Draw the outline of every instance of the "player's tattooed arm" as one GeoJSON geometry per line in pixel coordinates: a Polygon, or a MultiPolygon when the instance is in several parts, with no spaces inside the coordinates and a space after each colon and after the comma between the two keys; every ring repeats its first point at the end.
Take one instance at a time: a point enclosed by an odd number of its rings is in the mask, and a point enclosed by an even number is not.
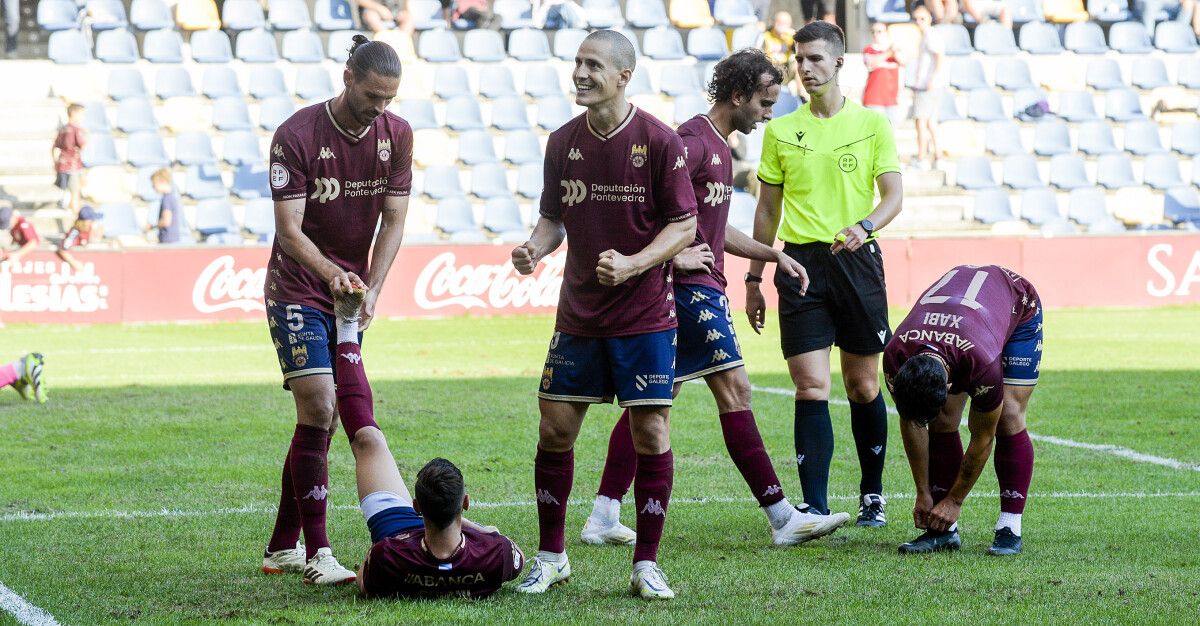
{"type": "Polygon", "coordinates": [[[360,285],[364,284],[361,278],[344,270],[328,259],[302,230],[306,199],[302,197],[296,199],[274,202],[274,208],[277,236],[280,246],[287,255],[322,278],[330,287],[331,292],[337,293],[347,290],[353,285],[360,285]]]}
{"type": "Polygon", "coordinates": [[[531,274],[540,260],[555,251],[562,244],[566,237],[565,229],[561,220],[547,217],[543,215],[539,217],[529,240],[512,250],[512,261],[515,268],[520,274],[525,275],[531,274]]]}

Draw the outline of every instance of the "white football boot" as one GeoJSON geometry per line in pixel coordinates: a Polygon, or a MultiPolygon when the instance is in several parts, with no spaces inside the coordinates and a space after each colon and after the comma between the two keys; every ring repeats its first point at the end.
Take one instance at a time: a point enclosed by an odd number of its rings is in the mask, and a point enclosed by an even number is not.
{"type": "Polygon", "coordinates": [[[665,575],[656,562],[648,561],[643,561],[635,564],[630,583],[630,594],[637,595],[646,600],[660,600],[673,599],[675,595],[668,585],[665,575]]]}
{"type": "Polygon", "coordinates": [[[529,570],[525,578],[517,587],[517,592],[536,594],[544,593],[556,585],[569,582],[571,575],[571,569],[569,561],[564,555],[560,562],[552,562],[537,556],[530,564],[529,570]]]}
{"type": "Polygon", "coordinates": [[[323,547],[318,549],[315,555],[309,560],[304,568],[304,583],[319,585],[337,585],[354,582],[356,578],[356,573],[340,565],[328,547],[323,547]]]}
{"type": "Polygon", "coordinates": [[[636,532],[618,521],[606,523],[589,516],[581,533],[581,539],[583,543],[593,545],[632,545],[636,539],[636,532]]]}
{"type": "Polygon", "coordinates": [[[265,552],[263,557],[262,572],[266,574],[303,573],[306,563],[306,552],[303,544],[298,542],[295,548],[278,550],[274,552],[265,552]]]}
{"type": "Polygon", "coordinates": [[[772,531],[774,545],[787,546],[798,545],[807,541],[831,534],[850,520],[850,514],[842,512],[821,515],[799,510],[795,510],[788,521],[783,527],[772,531]]]}

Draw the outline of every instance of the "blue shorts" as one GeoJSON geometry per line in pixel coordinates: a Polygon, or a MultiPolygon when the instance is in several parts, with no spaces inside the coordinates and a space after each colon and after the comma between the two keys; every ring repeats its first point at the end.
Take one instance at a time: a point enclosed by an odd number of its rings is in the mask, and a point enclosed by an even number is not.
{"type": "Polygon", "coordinates": [[[542,399],[566,402],[611,403],[615,394],[621,406],[670,406],[672,402],[676,329],[630,336],[605,338],[575,336],[556,331],[551,341],[538,395],[542,399]]]}
{"type": "MultiPolygon", "coordinates": [[[[315,374],[334,374],[333,354],[336,348],[336,320],[335,316],[305,305],[281,303],[268,299],[267,313],[269,329],[283,375],[285,389],[290,389],[287,382],[292,379],[315,374]]],[[[358,333],[361,343],[363,333],[358,333]]]]}
{"type": "Polygon", "coordinates": [[[1034,386],[1038,381],[1043,344],[1043,319],[1042,310],[1039,303],[1035,316],[1017,327],[1004,346],[1001,359],[1004,371],[1004,384],[1015,386],[1034,386]]]}
{"type": "Polygon", "coordinates": [[[371,494],[362,499],[360,506],[370,532],[372,544],[411,530],[425,527],[422,516],[416,513],[409,500],[391,492],[379,491],[371,494]]]}
{"type": "Polygon", "coordinates": [[[743,366],[743,359],[735,333],[728,298],[722,291],[711,286],[675,284],[674,295],[679,326],[675,381],[680,382],[743,366]]]}

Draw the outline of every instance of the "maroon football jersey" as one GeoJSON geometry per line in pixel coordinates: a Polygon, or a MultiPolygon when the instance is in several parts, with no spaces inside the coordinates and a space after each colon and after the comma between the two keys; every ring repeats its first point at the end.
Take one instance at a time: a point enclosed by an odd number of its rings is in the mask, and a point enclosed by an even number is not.
{"type": "Polygon", "coordinates": [[[1037,292],[1027,280],[1008,269],[996,265],[980,266],[963,265],[952,269],[927,290],[898,327],[885,349],[883,362],[885,379],[890,387],[893,378],[905,361],[919,353],[932,352],[944,358],[950,373],[950,394],[969,393],[972,398],[972,410],[984,412],[995,410],[1003,401],[1003,367],[1001,357],[1004,346],[1018,325],[1033,318],[1040,305],[1037,292]]]}
{"type": "Polygon", "coordinates": [[[418,528],[377,542],[370,549],[363,567],[364,590],[368,596],[433,597],[449,595],[482,599],[497,591],[503,583],[514,579],[524,567],[524,555],[514,542],[499,533],[490,534],[463,527],[463,545],[447,560],[435,558],[427,549],[424,542],[425,528],[418,528]]]}
{"type": "MultiPolygon", "coordinates": [[[[331,111],[332,100],[300,109],[276,130],[270,153],[270,182],[274,201],[307,198],[301,230],[328,259],[342,268],[367,280],[368,258],[385,196],[408,196],[411,185],[412,130],[405,120],[389,112],[382,113],[361,135],[351,135],[336,122],[331,111]]],[[[327,283],[284,252],[276,236],[268,266],[266,297],[291,304],[301,304],[332,313],[332,299],[327,283]]]]}
{"type": "Polygon", "coordinates": [[[699,212],[696,239],[693,245],[708,244],[715,258],[715,267],[711,273],[697,272],[688,274],[676,273],[676,280],[681,284],[707,285],[723,291],[728,283],[724,272],[724,254],[725,232],[733,190],[732,154],[727,142],[706,115],[697,115],[679,127],[678,132],[684,143],[686,160],[699,212]]]}
{"type": "Polygon", "coordinates": [[[688,175],[682,140],[670,127],[633,106],[627,118],[606,136],[591,128],[585,112],[552,133],[547,144],[540,212],[544,217],[562,220],[567,234],[567,257],[555,329],[577,336],[613,337],[656,332],[676,327],[669,261],[615,287],[601,285],[595,272],[601,252],[612,249],[625,256],[636,254],[650,244],[668,223],[684,220],[696,214],[696,203],[688,175]]]}

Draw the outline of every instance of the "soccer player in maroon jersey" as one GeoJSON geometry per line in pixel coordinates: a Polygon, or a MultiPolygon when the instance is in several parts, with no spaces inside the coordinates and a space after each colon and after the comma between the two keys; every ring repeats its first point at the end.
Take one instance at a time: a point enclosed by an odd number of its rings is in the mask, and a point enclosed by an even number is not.
{"type": "Polygon", "coordinates": [[[368,290],[362,307],[363,329],[369,327],[377,300],[401,242],[411,183],[412,130],[407,122],[384,109],[397,93],[401,70],[398,56],[388,45],[356,35],[343,75],[345,91],[331,100],[299,110],[278,128],[272,142],[269,174],[275,206],[277,232],[271,252],[265,292],[270,333],[279,358],[286,389],[291,389],[297,409],[297,424],[283,470],[278,517],[261,566],[265,573],[303,572],[306,584],[339,584],[353,581],[355,573],[341,566],[333,556],[325,529],[328,488],[327,454],[336,424],[333,298],[365,280],[368,290]],[[303,530],[304,546],[297,544],[303,530]]]}
{"type": "Polygon", "coordinates": [[[995,443],[995,469],[999,483],[1001,511],[989,555],[1015,555],[1022,551],[1021,521],[1033,470],[1034,450],[1026,428],[1026,410],[1038,378],[1042,349],[1042,309],[1036,289],[1024,278],[1003,267],[963,265],[953,268],[930,287],[895,331],[884,352],[884,376],[899,413],[902,438],[918,493],[913,513],[915,526],[927,532],[900,547],[900,553],[921,553],[957,549],[962,543],[956,526],[963,502],[975,484],[995,443]],[[967,423],[971,438],[964,454],[958,427],[968,398],[972,399],[967,423]]]}
{"type": "Polygon", "coordinates": [[[540,531],[539,553],[518,591],[540,594],[571,576],[565,549],[565,513],[574,473],[573,447],[589,404],[611,402],[614,395],[628,409],[638,464],[634,484],[638,528],[630,590],[646,599],[674,597],[656,560],[674,475],[668,425],[674,367],[676,322],[669,261],[696,238],[696,206],[681,139],[670,127],[628,103],[624,94],[637,58],[631,42],[618,32],[603,30],[591,33],[581,44],[575,59],[576,102],[588,110],[551,134],[547,148],[540,216],[529,241],[512,250],[513,265],[522,274],[530,274],[540,260],[570,239],[555,328],[539,389],[540,426],[534,478],[540,531]]]}
{"type": "MultiPolygon", "coordinates": [[[[725,290],[724,253],[773,263],[805,284],[808,280],[803,266],[786,255],[752,239],[727,223],[733,188],[733,157],[726,138],[735,131],[749,134],[758,123],[769,121],[781,88],[782,74],[760,50],[749,49],[734,53],[717,64],[708,91],[712,106],[707,114],[698,115],[678,127],[699,212],[695,242],[674,258],[674,298],[679,321],[674,396],[685,381],[703,377],[715,399],[726,447],[770,523],[774,544],[793,545],[833,532],[850,517],[846,514],[820,515],[798,511],[786,497],[763,444],[751,407],[751,387],[742,359],[725,290]]],[[[594,506],[580,537],[589,544],[626,544],[635,542],[635,533],[619,522],[620,502],[632,483],[637,462],[627,408],[611,433],[608,454],[594,506]]]]}

